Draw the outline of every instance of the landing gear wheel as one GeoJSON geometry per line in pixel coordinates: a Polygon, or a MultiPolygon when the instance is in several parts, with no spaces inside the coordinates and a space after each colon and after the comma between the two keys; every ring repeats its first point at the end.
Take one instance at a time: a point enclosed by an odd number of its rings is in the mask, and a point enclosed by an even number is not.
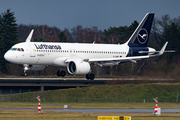
{"type": "Polygon", "coordinates": [[[89,73],[91,74],[86,74],[86,79],[89,80],[87,79],[94,80],[95,76],[93,73],[89,73]]]}
{"type": "Polygon", "coordinates": [[[67,72],[63,71],[58,70],[57,72],[57,76],[61,76],[63,77],[67,74],[65,73],[67,72]]]}
{"type": "Polygon", "coordinates": [[[60,74],[60,70],[57,71],[57,76],[62,76],[60,74]]]}
{"type": "Polygon", "coordinates": [[[90,74],[89,77],[91,80],[94,80],[95,76],[94,74],[90,74]]]}
{"type": "Polygon", "coordinates": [[[86,78],[88,81],[89,78],[89,74],[86,74],[86,78]]]}
{"type": "Polygon", "coordinates": [[[21,76],[22,75],[23,76],[27,76],[27,73],[26,72],[22,72],[21,76]]]}
{"type": "Polygon", "coordinates": [[[61,71],[61,75],[63,78],[66,74],[66,72],[65,71],[61,71]]]}

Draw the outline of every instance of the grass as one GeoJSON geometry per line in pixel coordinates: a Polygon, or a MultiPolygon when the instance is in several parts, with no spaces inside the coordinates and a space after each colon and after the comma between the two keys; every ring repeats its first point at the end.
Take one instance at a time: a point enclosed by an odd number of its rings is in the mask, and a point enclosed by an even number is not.
{"type": "Polygon", "coordinates": [[[180,114],[175,113],[171,114],[168,113],[164,113],[160,116],[158,117],[154,116],[153,117],[151,113],[117,113],[90,113],[90,115],[89,117],[87,112],[85,116],[84,115],[83,113],[70,112],[66,112],[48,111],[43,111],[43,115],[38,115],[38,112],[33,110],[32,111],[10,110],[0,110],[0,116],[1,120],[37,120],[97,120],[97,116],[131,116],[131,119],[134,120],[176,120],[180,119],[180,114]]]}
{"type": "Polygon", "coordinates": [[[75,102],[78,103],[90,103],[94,102],[101,103],[108,103],[106,102],[113,103],[140,103],[144,101],[144,99],[148,102],[154,102],[152,98],[158,97],[159,102],[178,102],[177,95],[180,91],[180,84],[159,84],[155,83],[157,84],[132,84],[112,85],[97,86],[89,87],[77,88],[63,89],[55,90],[40,92],[33,92],[18,94],[0,96],[0,101],[19,102],[37,102],[36,98],[37,96],[41,96],[41,100],[42,102],[69,103],[75,102]]]}
{"type": "MultiPolygon", "coordinates": [[[[68,108],[75,109],[107,109],[154,109],[155,103],[47,103],[41,102],[41,105],[42,109],[45,108],[51,108],[60,109],[64,108],[64,105],[68,105],[68,108]]],[[[34,108],[36,109],[38,105],[38,102],[31,103],[25,102],[0,102],[0,108],[34,108]]],[[[157,105],[161,106],[162,109],[179,109],[180,107],[180,103],[160,103],[157,105]]]]}
{"type": "MultiPolygon", "coordinates": [[[[177,100],[177,93],[180,93],[180,84],[124,84],[122,85],[110,85],[89,87],[81,88],[65,89],[49,91],[39,92],[34,92],[26,93],[11,95],[6,95],[0,96],[0,101],[5,101],[0,103],[0,108],[37,108],[38,102],[35,97],[39,95],[41,96],[41,103],[42,111],[44,107],[45,108],[63,108],[63,105],[67,104],[69,108],[94,108],[99,109],[97,108],[106,109],[110,108],[119,109],[154,109],[155,104],[152,98],[159,97],[159,101],[158,105],[163,109],[170,108],[180,108],[180,105],[177,100]],[[146,100],[146,103],[143,103],[144,99],[146,100]]],[[[97,120],[97,116],[112,116],[110,115],[119,116],[123,116],[127,115],[132,117],[132,120],[180,120],[180,113],[163,113],[158,117],[152,116],[152,113],[91,113],[89,117],[86,112],[86,116],[82,113],[68,112],[48,111],[44,111],[43,110],[44,114],[39,116],[36,110],[29,111],[27,110],[23,111],[19,110],[0,110],[0,119],[3,120],[25,120],[23,119],[30,120],[54,120],[58,119],[65,120],[97,120]]]]}

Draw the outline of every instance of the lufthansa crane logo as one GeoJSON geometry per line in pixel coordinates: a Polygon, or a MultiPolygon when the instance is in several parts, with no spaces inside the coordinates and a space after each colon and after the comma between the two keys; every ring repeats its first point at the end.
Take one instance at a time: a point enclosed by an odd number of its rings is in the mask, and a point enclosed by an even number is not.
{"type": "Polygon", "coordinates": [[[140,44],[143,44],[147,41],[148,37],[148,33],[146,29],[142,28],[139,32],[137,38],[140,44]]]}

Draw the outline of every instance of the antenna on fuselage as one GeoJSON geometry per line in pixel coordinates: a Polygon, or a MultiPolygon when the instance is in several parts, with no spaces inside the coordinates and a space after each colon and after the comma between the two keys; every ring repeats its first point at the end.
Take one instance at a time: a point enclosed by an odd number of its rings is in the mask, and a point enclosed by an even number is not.
{"type": "Polygon", "coordinates": [[[32,29],[30,33],[25,42],[30,42],[34,31],[34,29],[32,29]]]}

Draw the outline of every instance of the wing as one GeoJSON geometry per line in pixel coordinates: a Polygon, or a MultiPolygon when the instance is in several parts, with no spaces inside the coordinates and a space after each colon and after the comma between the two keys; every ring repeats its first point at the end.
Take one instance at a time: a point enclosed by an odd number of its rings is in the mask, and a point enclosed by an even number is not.
{"type": "MultiPolygon", "coordinates": [[[[139,53],[159,53],[161,51],[139,51],[139,53]]],[[[173,50],[169,50],[167,51],[163,51],[166,52],[176,52],[173,50]]]]}
{"type": "Polygon", "coordinates": [[[68,63],[72,61],[78,61],[85,62],[94,63],[94,64],[99,66],[101,67],[105,66],[118,65],[120,63],[126,62],[130,62],[137,63],[137,60],[146,59],[144,58],[149,58],[149,56],[139,56],[135,57],[131,57],[117,58],[99,58],[85,59],[75,58],[77,59],[71,58],[69,58],[64,61],[67,63],[68,63]]]}
{"type": "Polygon", "coordinates": [[[158,54],[154,56],[157,56],[161,55],[165,52],[174,52],[176,51],[172,50],[165,51],[166,45],[167,47],[168,42],[166,42],[163,47],[162,47],[160,51],[139,51],[139,53],[156,53],[158,54]]]}
{"type": "Polygon", "coordinates": [[[135,57],[129,57],[115,58],[97,58],[89,59],[89,62],[111,62],[109,61],[116,62],[131,62],[129,61],[134,62],[137,60],[146,59],[144,58],[149,58],[149,56],[137,56],[135,57]]]}
{"type": "Polygon", "coordinates": [[[146,59],[152,57],[159,56],[163,54],[168,43],[169,42],[166,42],[160,51],[155,52],[153,52],[158,54],[155,54],[143,56],[137,56],[129,57],[115,58],[94,58],[87,60],[90,62],[110,62],[115,63],[128,62],[132,62],[136,63],[137,60],[146,59]]]}
{"type": "MultiPolygon", "coordinates": [[[[160,51],[154,53],[157,53],[155,54],[143,56],[136,56],[128,57],[114,58],[94,58],[86,59],[82,59],[78,58],[80,59],[69,58],[65,60],[66,63],[74,60],[78,60],[86,62],[94,63],[103,62],[112,62],[114,64],[118,64],[124,62],[132,62],[136,63],[136,61],[143,59],[151,58],[152,57],[159,56],[163,54],[168,43],[169,42],[166,42],[160,51]]],[[[97,64],[101,66],[103,65],[99,64],[97,64]]]]}

